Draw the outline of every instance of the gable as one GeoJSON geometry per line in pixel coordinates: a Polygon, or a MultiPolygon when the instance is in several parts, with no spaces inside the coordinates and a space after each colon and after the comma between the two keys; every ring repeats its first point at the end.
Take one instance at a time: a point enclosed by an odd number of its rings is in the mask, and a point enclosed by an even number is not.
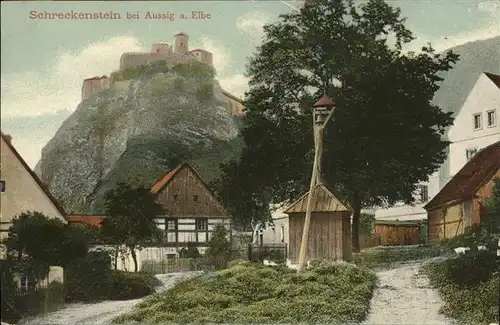
{"type": "Polygon", "coordinates": [[[190,163],[185,162],[169,172],[152,187],[152,192],[157,194],[157,202],[161,204],[168,214],[177,217],[228,217],[223,208],[207,184],[196,169],[190,163]]]}
{"type": "MultiPolygon", "coordinates": [[[[344,205],[340,201],[325,185],[321,184],[314,187],[313,192],[312,203],[312,212],[347,212],[350,210],[344,205]]],[[[284,213],[305,213],[307,208],[307,204],[309,193],[308,191],[301,197],[287,208],[285,209],[284,213]]]]}
{"type": "Polygon", "coordinates": [[[1,210],[3,220],[8,220],[21,213],[29,211],[35,211],[40,212],[49,217],[54,217],[66,222],[64,218],[65,212],[54,197],[53,197],[39,178],[29,167],[24,160],[10,143],[6,136],[2,132],[1,137],[1,166],[0,177],[5,183],[5,191],[1,196],[1,210]]]}

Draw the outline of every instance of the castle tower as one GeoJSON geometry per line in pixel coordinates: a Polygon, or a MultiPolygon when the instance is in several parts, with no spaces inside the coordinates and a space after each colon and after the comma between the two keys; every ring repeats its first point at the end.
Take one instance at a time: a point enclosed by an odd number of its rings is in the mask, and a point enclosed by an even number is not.
{"type": "Polygon", "coordinates": [[[168,44],[162,43],[156,43],[152,45],[152,48],[151,53],[156,55],[160,55],[163,56],[168,54],[171,50],[168,44]]]}
{"type": "Polygon", "coordinates": [[[188,52],[188,42],[189,38],[187,34],[182,33],[178,33],[180,34],[175,35],[174,46],[174,53],[184,55],[188,52]]]}

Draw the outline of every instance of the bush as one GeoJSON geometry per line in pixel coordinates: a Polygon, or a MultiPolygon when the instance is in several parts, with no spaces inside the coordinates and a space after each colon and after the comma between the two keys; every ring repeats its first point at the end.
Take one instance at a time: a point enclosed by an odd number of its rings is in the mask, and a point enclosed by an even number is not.
{"type": "Polygon", "coordinates": [[[232,263],[232,267],[210,275],[190,280],[180,284],[171,290],[151,297],[138,305],[133,311],[114,320],[116,324],[134,322],[153,324],[196,323],[295,323],[299,322],[318,323],[360,322],[364,319],[369,309],[369,305],[375,285],[376,279],[374,274],[346,263],[319,262],[301,275],[287,268],[266,266],[241,261],[232,263]]]}
{"type": "Polygon", "coordinates": [[[90,252],[86,257],[74,261],[65,271],[65,295],[66,301],[90,301],[113,300],[123,300],[139,298],[154,293],[155,283],[153,276],[144,273],[133,273],[111,270],[111,263],[110,258],[107,252],[90,252]]]}
{"type": "Polygon", "coordinates": [[[460,322],[466,324],[488,324],[498,320],[498,311],[500,275],[500,261],[494,252],[490,251],[471,251],[452,259],[430,264],[424,268],[425,273],[428,275],[432,286],[437,288],[444,302],[441,312],[448,316],[456,319],[460,322]]]}
{"type": "Polygon", "coordinates": [[[495,235],[490,233],[484,228],[479,228],[470,228],[466,229],[464,233],[460,235],[441,241],[441,245],[446,248],[453,249],[459,247],[470,247],[477,250],[477,246],[486,246],[487,248],[492,250],[497,248],[498,243],[499,235],[495,235]]]}

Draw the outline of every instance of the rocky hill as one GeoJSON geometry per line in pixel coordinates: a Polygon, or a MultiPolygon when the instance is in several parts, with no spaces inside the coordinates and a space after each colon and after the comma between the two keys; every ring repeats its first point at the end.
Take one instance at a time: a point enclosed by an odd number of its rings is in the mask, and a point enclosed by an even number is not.
{"type": "Polygon", "coordinates": [[[453,69],[442,75],[445,80],[442,84],[441,88],[436,92],[434,102],[445,111],[457,114],[481,73],[486,72],[500,74],[500,36],[493,38],[471,42],[451,48],[453,52],[460,54],[459,60],[453,69]]]}
{"type": "Polygon", "coordinates": [[[165,173],[185,159],[190,159],[209,180],[217,176],[219,163],[236,155],[241,146],[237,137],[238,130],[234,119],[230,114],[226,103],[220,101],[220,88],[212,72],[201,65],[179,66],[172,71],[156,73],[152,71],[132,79],[113,82],[111,88],[93,95],[78,105],[76,110],[62,125],[55,135],[43,149],[41,159],[36,169],[55,197],[60,199],[68,213],[102,213],[103,197],[106,191],[119,181],[150,186],[165,173]]]}

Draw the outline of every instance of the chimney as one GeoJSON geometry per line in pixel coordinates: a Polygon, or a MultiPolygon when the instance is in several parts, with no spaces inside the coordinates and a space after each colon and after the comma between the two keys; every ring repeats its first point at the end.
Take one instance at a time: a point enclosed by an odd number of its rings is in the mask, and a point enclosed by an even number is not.
{"type": "Polygon", "coordinates": [[[12,143],[12,136],[8,135],[4,135],[4,138],[9,145],[13,144],[12,143]]]}

